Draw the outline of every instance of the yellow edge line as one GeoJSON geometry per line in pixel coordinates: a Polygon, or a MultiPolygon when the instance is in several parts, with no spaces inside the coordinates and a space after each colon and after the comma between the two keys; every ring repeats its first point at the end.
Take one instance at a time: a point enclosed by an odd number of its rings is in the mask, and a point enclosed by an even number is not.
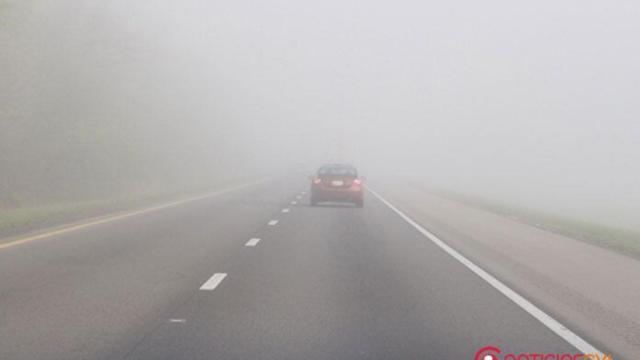
{"type": "Polygon", "coordinates": [[[209,193],[177,201],[133,211],[124,214],[109,216],[103,218],[76,225],[69,226],[64,228],[18,239],[6,243],[0,244],[0,250],[38,240],[63,234],[82,229],[97,225],[115,221],[130,217],[164,209],[194,201],[216,196],[260,184],[265,182],[269,179],[265,179],[258,181],[244,184],[219,190],[209,193]]]}

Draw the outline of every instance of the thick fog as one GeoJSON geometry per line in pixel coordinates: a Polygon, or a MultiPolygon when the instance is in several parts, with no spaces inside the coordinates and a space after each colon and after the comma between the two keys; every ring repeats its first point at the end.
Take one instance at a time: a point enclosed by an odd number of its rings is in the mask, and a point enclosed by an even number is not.
{"type": "Polygon", "coordinates": [[[48,197],[126,192],[153,187],[202,186],[221,177],[250,177],[286,175],[292,168],[306,172],[326,161],[347,161],[359,166],[372,185],[384,178],[402,184],[412,181],[608,224],[640,228],[640,48],[640,4],[636,1],[336,1],[162,1],[0,0],[0,200],[7,204],[48,197]]]}

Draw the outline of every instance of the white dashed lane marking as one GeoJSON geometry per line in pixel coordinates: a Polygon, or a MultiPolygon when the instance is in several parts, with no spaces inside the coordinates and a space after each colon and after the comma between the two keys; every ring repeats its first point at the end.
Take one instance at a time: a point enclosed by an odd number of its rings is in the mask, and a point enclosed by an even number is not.
{"type": "Polygon", "coordinates": [[[279,221],[277,220],[272,220],[268,222],[269,227],[270,226],[274,226],[277,225],[279,221]]]}
{"type": "Polygon", "coordinates": [[[225,273],[215,273],[211,278],[200,287],[200,290],[211,291],[213,290],[226,278],[227,274],[225,273]]]}
{"type": "Polygon", "coordinates": [[[259,238],[252,238],[244,245],[247,246],[251,247],[256,246],[261,239],[259,238]]]}
{"type": "Polygon", "coordinates": [[[298,202],[294,200],[295,201],[291,201],[291,205],[297,205],[298,203],[298,202]]]}
{"type": "Polygon", "coordinates": [[[290,209],[288,208],[284,208],[283,210],[282,208],[282,213],[289,213],[290,211],[290,209]]]}

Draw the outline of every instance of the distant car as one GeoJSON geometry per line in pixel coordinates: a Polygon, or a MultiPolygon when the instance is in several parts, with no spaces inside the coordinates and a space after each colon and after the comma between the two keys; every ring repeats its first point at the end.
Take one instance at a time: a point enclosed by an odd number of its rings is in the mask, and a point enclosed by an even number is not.
{"type": "Polygon", "coordinates": [[[310,202],[313,207],[319,203],[324,202],[349,202],[354,204],[358,207],[363,207],[364,201],[362,179],[358,177],[358,172],[354,166],[342,164],[328,164],[323,166],[318,170],[316,175],[311,177],[312,183],[311,182],[310,202]]]}

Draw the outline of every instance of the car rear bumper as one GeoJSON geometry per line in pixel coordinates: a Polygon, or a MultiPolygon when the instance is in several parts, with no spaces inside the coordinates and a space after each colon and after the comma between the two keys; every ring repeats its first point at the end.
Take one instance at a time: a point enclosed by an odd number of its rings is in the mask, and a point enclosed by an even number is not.
{"type": "Polygon", "coordinates": [[[328,202],[332,201],[341,202],[362,202],[363,198],[363,189],[338,189],[316,188],[311,188],[311,195],[314,200],[318,202],[328,202]]]}

